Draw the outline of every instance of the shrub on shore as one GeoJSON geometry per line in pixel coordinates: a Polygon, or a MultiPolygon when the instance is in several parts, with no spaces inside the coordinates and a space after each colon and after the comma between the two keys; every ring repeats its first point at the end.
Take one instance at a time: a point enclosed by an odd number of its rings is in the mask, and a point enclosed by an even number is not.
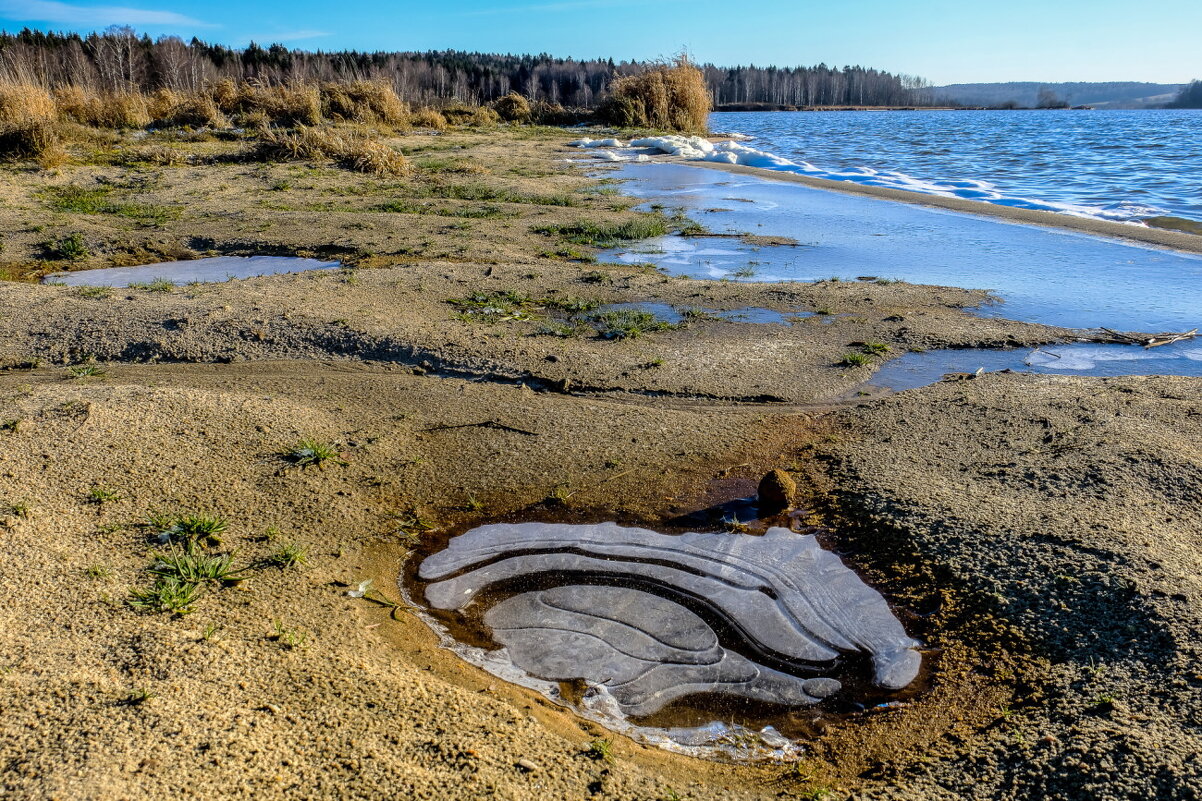
{"type": "Polygon", "coordinates": [[[531,119],[532,111],[529,101],[522,95],[515,92],[511,92],[493,102],[493,109],[501,119],[511,122],[526,122],[531,119]]]}
{"type": "Polygon", "coordinates": [[[711,101],[703,74],[684,56],[680,56],[671,64],[660,65],[637,75],[621,77],[611,85],[610,96],[598,111],[598,115],[611,124],[621,127],[647,128],[695,133],[704,133],[707,129],[711,101]]]}

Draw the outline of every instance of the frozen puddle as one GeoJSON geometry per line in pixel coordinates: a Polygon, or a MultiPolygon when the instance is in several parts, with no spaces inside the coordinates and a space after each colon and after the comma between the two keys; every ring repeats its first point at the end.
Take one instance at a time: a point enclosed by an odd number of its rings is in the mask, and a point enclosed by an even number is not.
{"type": "Polygon", "coordinates": [[[897,391],[925,386],[939,381],[949,374],[971,375],[979,370],[990,372],[1004,370],[1033,373],[1099,376],[1162,375],[1202,376],[1202,342],[1188,341],[1178,344],[1148,349],[1130,345],[1094,344],[1051,345],[1031,350],[948,349],[906,354],[887,363],[866,383],[870,386],[897,391]]]}
{"type": "Polygon", "coordinates": [[[191,260],[166,262],[126,268],[110,268],[51,274],[44,282],[80,286],[128,287],[160,281],[166,281],[178,285],[193,283],[213,283],[253,277],[318,270],[334,269],[340,266],[339,262],[296,257],[258,256],[246,257],[223,256],[191,260]]]}
{"type": "Polygon", "coordinates": [[[712,698],[715,709],[730,701],[773,709],[783,717],[790,710],[854,696],[893,694],[913,684],[922,666],[917,642],[909,637],[883,597],[810,536],[775,527],[762,536],[721,533],[670,535],[608,523],[588,525],[527,523],[483,525],[451,539],[447,548],[424,559],[418,567],[419,592],[438,621],[454,620],[450,628],[461,641],[448,643],[463,657],[504,679],[533,688],[607,726],[677,750],[763,756],[792,754],[793,744],[769,723],[752,730],[716,715],[698,721],[698,704],[712,698]],[[693,718],[673,716],[674,705],[692,701],[693,718]]]}

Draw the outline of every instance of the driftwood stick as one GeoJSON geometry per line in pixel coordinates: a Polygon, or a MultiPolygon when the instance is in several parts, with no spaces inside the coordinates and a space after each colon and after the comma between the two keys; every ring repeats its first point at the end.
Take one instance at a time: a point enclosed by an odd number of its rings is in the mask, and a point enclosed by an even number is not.
{"type": "Polygon", "coordinates": [[[423,432],[432,432],[473,427],[480,427],[501,430],[528,436],[539,436],[538,432],[530,431],[506,425],[494,420],[489,420],[480,422],[454,425],[439,425],[424,429],[423,432]]]}

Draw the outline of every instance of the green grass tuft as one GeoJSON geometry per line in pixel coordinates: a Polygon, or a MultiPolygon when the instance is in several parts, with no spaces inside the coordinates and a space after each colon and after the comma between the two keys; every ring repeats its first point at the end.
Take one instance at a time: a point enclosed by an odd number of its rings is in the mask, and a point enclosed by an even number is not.
{"type": "Polygon", "coordinates": [[[872,359],[869,355],[862,353],[857,353],[851,352],[843,355],[839,363],[842,366],[855,367],[864,366],[872,363],[872,359]]]}
{"type": "Polygon", "coordinates": [[[665,235],[668,231],[667,223],[659,216],[646,216],[618,223],[606,224],[582,220],[572,224],[553,224],[534,226],[531,230],[536,233],[555,236],[573,244],[600,247],[611,247],[623,242],[647,239],[665,235]]]}
{"type": "Polygon", "coordinates": [[[321,466],[328,462],[344,466],[348,464],[333,445],[313,439],[303,439],[283,453],[283,457],[298,467],[321,466]]]}
{"type": "Polygon", "coordinates": [[[619,309],[591,314],[588,318],[596,327],[601,338],[619,340],[636,338],[647,333],[673,329],[674,325],[658,318],[650,312],[633,309],[619,309]]]}

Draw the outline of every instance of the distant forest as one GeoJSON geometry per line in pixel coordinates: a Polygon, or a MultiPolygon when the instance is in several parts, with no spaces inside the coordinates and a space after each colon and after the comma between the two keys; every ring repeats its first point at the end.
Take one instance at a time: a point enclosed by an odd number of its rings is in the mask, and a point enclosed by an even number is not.
{"type": "Polygon", "coordinates": [[[1181,84],[1162,84],[1135,82],[1076,82],[1060,83],[1010,82],[993,83],[957,84],[933,88],[932,93],[937,102],[969,106],[1008,107],[1060,107],[1068,105],[1087,105],[1100,108],[1148,108],[1162,106],[1171,100],[1181,84]]]}
{"type": "MultiPolygon", "coordinates": [[[[403,99],[423,104],[453,99],[484,104],[513,91],[533,100],[573,107],[593,108],[601,102],[613,78],[641,73],[648,63],[563,59],[547,55],[527,56],[456,52],[314,52],[288,49],[276,43],[265,48],[253,43],[243,50],[170,36],[153,40],[124,26],[86,35],[23,30],[16,34],[0,33],[0,73],[12,79],[42,83],[52,87],[78,85],[109,92],[159,89],[194,90],[224,78],[274,84],[301,81],[383,80],[389,82],[403,99]]],[[[714,104],[759,104],[776,106],[927,105],[932,101],[928,83],[920,78],[861,67],[720,67],[701,65],[714,104]]]]}
{"type": "Polygon", "coordinates": [[[1181,88],[1176,99],[1167,107],[1171,108],[1202,108],[1202,80],[1194,80],[1189,84],[1181,88]]]}

